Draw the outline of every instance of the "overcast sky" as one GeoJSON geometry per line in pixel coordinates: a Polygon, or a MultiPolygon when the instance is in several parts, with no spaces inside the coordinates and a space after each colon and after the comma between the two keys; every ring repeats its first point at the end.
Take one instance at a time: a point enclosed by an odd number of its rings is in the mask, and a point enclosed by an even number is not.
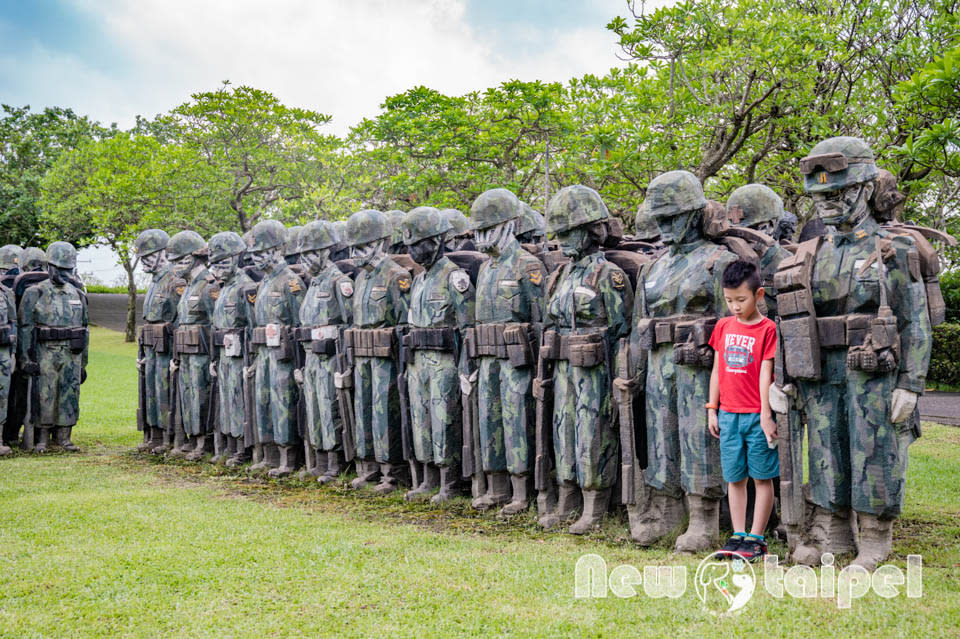
{"type": "Polygon", "coordinates": [[[519,0],[0,0],[0,101],[39,108],[49,105],[69,106],[104,123],[131,127],[137,114],[151,117],[187,100],[191,92],[216,89],[222,79],[271,91],[287,105],[309,108],[334,116],[329,131],[343,133],[362,118],[375,115],[383,98],[421,84],[452,95],[492,86],[508,79],[562,81],[588,73],[601,74],[618,65],[616,39],[604,27],[614,15],[629,16],[625,0],[569,0],[554,2],[519,0]]]}

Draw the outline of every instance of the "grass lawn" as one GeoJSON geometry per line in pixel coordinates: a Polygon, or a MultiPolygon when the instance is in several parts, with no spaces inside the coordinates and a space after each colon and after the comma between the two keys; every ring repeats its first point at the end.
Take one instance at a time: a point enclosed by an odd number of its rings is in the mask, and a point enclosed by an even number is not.
{"type": "Polygon", "coordinates": [[[911,447],[906,512],[896,527],[893,564],[904,567],[906,554],[923,554],[923,597],[884,599],[872,592],[842,611],[834,599],[778,599],[759,589],[738,618],[718,619],[704,613],[692,586],[699,558],[682,558],[669,553],[669,544],[643,551],[628,541],[625,519],[609,521],[600,532],[585,538],[538,532],[531,514],[509,523],[470,511],[464,498],[444,507],[405,504],[400,497],[380,498],[300,481],[266,482],[220,468],[157,460],[131,451],[140,438],[135,428],[136,384],[133,346],[122,342],[122,334],[96,328],[92,333],[89,378],[82,391],[81,420],[74,439],[84,450],[79,455],[19,456],[0,461],[0,637],[270,637],[627,636],[649,633],[676,636],[958,636],[960,609],[960,429],[925,423],[924,436],[911,447]],[[687,565],[687,592],[676,599],[637,597],[577,599],[573,596],[575,562],[584,553],[599,553],[609,565],[687,565]]]}

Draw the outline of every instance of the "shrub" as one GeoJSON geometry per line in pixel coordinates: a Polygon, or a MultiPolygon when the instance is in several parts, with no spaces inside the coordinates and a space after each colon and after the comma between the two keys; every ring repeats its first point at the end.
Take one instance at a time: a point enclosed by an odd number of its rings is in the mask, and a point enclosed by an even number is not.
{"type": "Polygon", "coordinates": [[[930,366],[927,377],[928,381],[951,386],[960,386],[960,323],[944,323],[934,328],[932,353],[930,366]]]}

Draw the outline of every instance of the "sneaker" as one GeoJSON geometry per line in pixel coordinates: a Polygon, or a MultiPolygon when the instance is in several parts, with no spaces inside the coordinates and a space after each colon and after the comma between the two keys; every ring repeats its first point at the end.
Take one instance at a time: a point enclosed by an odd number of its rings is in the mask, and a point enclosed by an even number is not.
{"type": "Polygon", "coordinates": [[[722,560],[731,559],[737,554],[746,537],[736,534],[729,538],[722,548],[717,552],[715,554],[716,558],[722,560]]]}
{"type": "Polygon", "coordinates": [[[753,562],[762,559],[768,552],[768,547],[764,540],[756,539],[757,538],[748,537],[743,539],[742,543],[736,553],[738,555],[746,561],[753,562]]]}

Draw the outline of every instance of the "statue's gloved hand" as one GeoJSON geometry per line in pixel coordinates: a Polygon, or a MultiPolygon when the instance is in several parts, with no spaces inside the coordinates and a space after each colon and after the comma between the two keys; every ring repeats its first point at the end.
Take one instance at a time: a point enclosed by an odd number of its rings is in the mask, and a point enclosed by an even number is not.
{"type": "Polygon", "coordinates": [[[138,358],[136,361],[136,367],[138,371],[138,372],[142,371],[145,364],[145,358],[138,358]]]}
{"type": "Polygon", "coordinates": [[[217,367],[216,362],[211,361],[209,365],[209,374],[211,378],[216,378],[217,376],[217,367]]]}
{"type": "Polygon", "coordinates": [[[785,414],[789,411],[789,397],[783,388],[775,384],[770,384],[768,397],[771,410],[776,413],[785,414]]]}
{"type": "Polygon", "coordinates": [[[82,384],[86,381],[87,377],[87,373],[85,368],[81,368],[80,381],[81,385],[82,384]]]}
{"type": "Polygon", "coordinates": [[[26,375],[33,376],[39,375],[40,371],[39,364],[33,361],[28,360],[23,363],[21,368],[22,372],[26,375]]]}
{"type": "Polygon", "coordinates": [[[302,386],[304,383],[304,378],[303,369],[298,368],[293,370],[294,379],[297,384],[302,386]]]}
{"type": "Polygon", "coordinates": [[[243,372],[244,376],[248,379],[254,379],[256,370],[254,365],[250,365],[243,368],[243,372]]]}
{"type": "Polygon", "coordinates": [[[461,392],[465,396],[470,396],[474,390],[478,376],[479,371],[475,371],[469,375],[461,374],[459,375],[461,392]]]}
{"type": "Polygon", "coordinates": [[[169,367],[170,373],[173,374],[177,371],[179,367],[179,363],[178,360],[171,360],[169,367]]]}
{"type": "Polygon", "coordinates": [[[909,390],[897,388],[892,393],[890,414],[891,416],[891,422],[896,424],[904,422],[912,416],[918,400],[918,394],[909,390]]]}
{"type": "Polygon", "coordinates": [[[618,377],[613,380],[614,387],[622,392],[627,392],[634,394],[639,387],[639,377],[630,378],[618,377]]]}

